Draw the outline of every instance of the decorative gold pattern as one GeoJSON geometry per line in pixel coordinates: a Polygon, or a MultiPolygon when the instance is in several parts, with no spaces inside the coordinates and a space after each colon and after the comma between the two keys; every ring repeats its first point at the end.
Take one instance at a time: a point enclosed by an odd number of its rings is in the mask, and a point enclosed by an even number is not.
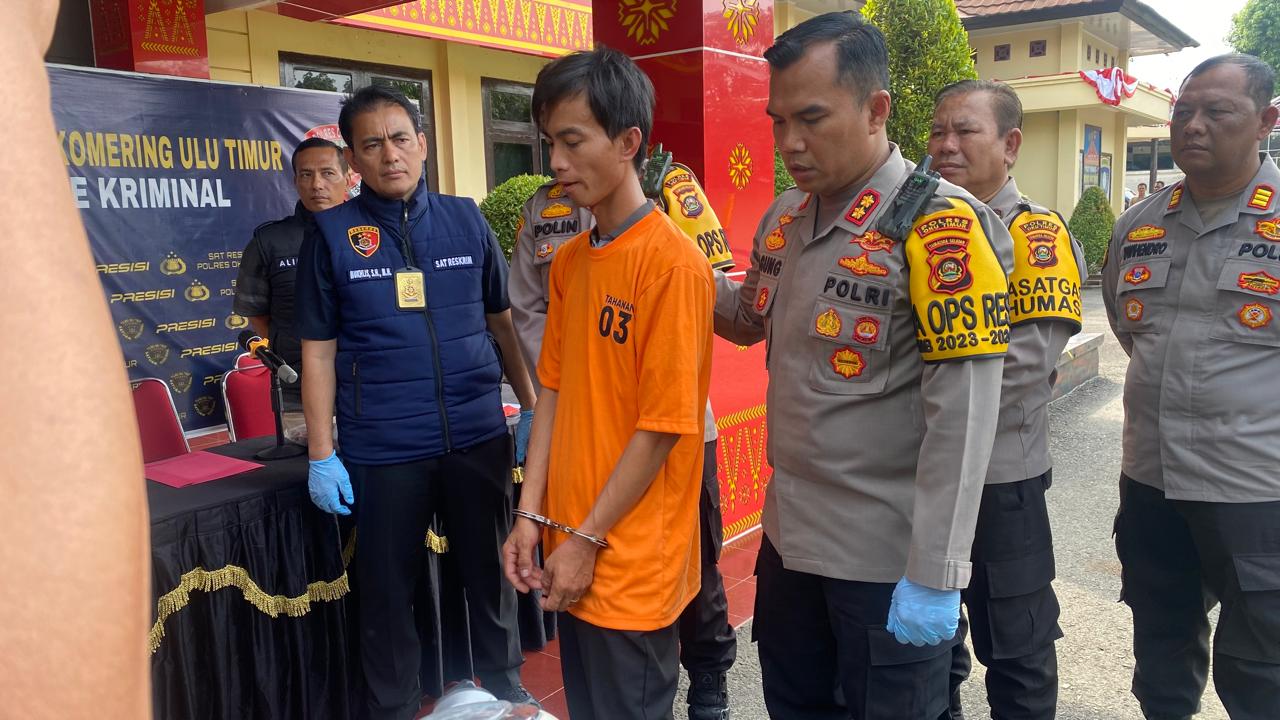
{"type": "Polygon", "coordinates": [[[766,489],[773,472],[766,460],[767,433],[766,418],[766,405],[761,404],[719,418],[716,423],[719,432],[718,475],[721,484],[722,514],[729,521],[724,530],[724,537],[734,537],[758,522],[766,489]]]}
{"type": "Polygon", "coordinates": [[[618,9],[618,18],[627,35],[641,45],[652,45],[658,40],[660,35],[669,29],[669,23],[676,15],[676,0],[623,0],[619,0],[618,9]]]}
{"type": "Polygon", "coordinates": [[[741,190],[747,186],[752,176],[752,160],[750,151],[740,142],[734,147],[730,153],[728,162],[730,179],[735,188],[741,190]]]}
{"type": "Polygon", "coordinates": [[[333,23],[371,27],[413,35],[496,45],[517,51],[554,56],[577,50],[589,50],[592,46],[590,6],[570,0],[417,0],[412,2],[337,19],[333,23]]]}
{"type": "Polygon", "coordinates": [[[737,44],[745,46],[754,35],[756,27],[759,22],[760,12],[758,5],[758,0],[721,0],[724,10],[723,15],[727,22],[727,28],[737,44]]]}
{"type": "Polygon", "coordinates": [[[262,612],[273,618],[283,614],[293,617],[301,617],[308,613],[313,602],[327,602],[337,600],[346,595],[350,589],[346,572],[333,581],[319,581],[308,584],[306,593],[295,597],[266,594],[249,576],[245,569],[234,565],[228,565],[216,570],[210,571],[197,567],[183,574],[177,587],[161,596],[157,602],[157,618],[149,634],[149,651],[154,655],[165,635],[164,624],[168,618],[189,604],[191,591],[211,592],[234,586],[240,589],[245,599],[262,612]]]}

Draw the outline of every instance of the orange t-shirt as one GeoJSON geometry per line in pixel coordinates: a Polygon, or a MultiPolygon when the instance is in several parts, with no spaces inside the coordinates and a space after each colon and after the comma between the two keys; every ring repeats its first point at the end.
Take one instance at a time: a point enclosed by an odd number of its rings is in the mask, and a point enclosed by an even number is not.
{"type": "MultiPolygon", "coordinates": [[[[607,533],[609,547],[598,552],[593,585],[569,610],[578,618],[603,628],[650,631],[672,625],[700,587],[698,515],[703,460],[703,429],[711,369],[714,281],[708,261],[666,216],[654,210],[600,249],[591,247],[588,233],[581,234],[560,248],[550,271],[550,299],[543,345],[537,368],[541,385],[558,392],[545,502],[548,518],[578,527],[590,512],[635,431],[642,430],[682,435],[639,502],[607,533]]],[[[569,536],[549,531],[545,537],[547,555],[569,536]]]]}

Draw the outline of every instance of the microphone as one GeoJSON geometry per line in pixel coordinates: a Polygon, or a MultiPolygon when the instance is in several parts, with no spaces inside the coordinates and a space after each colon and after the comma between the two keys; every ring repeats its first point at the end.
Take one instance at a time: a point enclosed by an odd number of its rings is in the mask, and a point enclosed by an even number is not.
{"type": "Polygon", "coordinates": [[[297,382],[299,375],[282,358],[268,347],[268,341],[255,334],[252,330],[243,330],[238,337],[238,345],[252,356],[258,359],[284,383],[289,384],[297,382]]]}

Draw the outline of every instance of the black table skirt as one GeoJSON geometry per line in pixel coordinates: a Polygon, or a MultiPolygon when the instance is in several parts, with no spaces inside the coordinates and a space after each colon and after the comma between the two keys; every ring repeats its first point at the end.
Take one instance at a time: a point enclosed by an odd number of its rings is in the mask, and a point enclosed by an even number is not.
{"type": "MultiPolygon", "coordinates": [[[[156,600],[151,635],[154,709],[157,720],[305,718],[345,720],[349,705],[349,652],[343,599],[349,592],[338,528],[333,516],[319,511],[311,502],[306,489],[307,458],[263,462],[264,467],[229,478],[180,489],[147,482],[152,524],[152,593],[156,600]]],[[[247,459],[270,441],[254,440],[215,448],[212,452],[247,459]]]]}
{"type": "MultiPolygon", "coordinates": [[[[151,636],[154,712],[157,720],[213,720],[282,719],[347,720],[362,691],[355,632],[349,626],[356,598],[349,590],[358,581],[346,572],[352,546],[351,530],[313,506],[306,489],[307,461],[304,457],[263,462],[264,467],[232,477],[179,489],[147,481],[151,519],[153,622],[151,636]]],[[[465,599],[449,556],[428,552],[415,608],[423,641],[422,686],[425,694],[438,696],[447,681],[472,677],[465,599]]],[[[554,634],[554,615],[541,613],[534,597],[520,595],[519,624],[524,650],[541,649],[554,634]]],[[[246,460],[273,441],[260,438],[214,448],[209,451],[246,460]]]]}

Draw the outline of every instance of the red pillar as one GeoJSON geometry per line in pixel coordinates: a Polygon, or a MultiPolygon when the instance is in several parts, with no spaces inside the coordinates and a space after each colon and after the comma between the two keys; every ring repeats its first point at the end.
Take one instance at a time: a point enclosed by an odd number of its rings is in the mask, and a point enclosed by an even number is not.
{"type": "Polygon", "coordinates": [[[97,66],[104,68],[207,79],[209,75],[208,51],[203,0],[90,0],[95,59],[97,66]]]}
{"type": "Polygon", "coordinates": [[[748,262],[751,238],[758,220],[773,197],[773,146],[770,123],[764,112],[768,88],[768,69],[761,55],[773,42],[773,0],[604,0],[593,3],[594,39],[633,57],[652,79],[658,96],[653,139],[674,153],[675,159],[693,169],[703,183],[741,266],[748,262]]]}
{"type": "MultiPolygon", "coordinates": [[[[773,0],[594,0],[593,5],[594,39],[633,57],[655,84],[657,103],[653,138],[698,175],[726,232],[740,271],[748,265],[755,227],[774,196],[773,147],[770,122],[765,113],[768,91],[768,67],[761,54],[773,43],[773,0]]],[[[747,349],[716,339],[711,397],[720,429],[718,463],[725,537],[736,536],[757,525],[771,471],[766,460],[764,343],[747,349]]]]}

